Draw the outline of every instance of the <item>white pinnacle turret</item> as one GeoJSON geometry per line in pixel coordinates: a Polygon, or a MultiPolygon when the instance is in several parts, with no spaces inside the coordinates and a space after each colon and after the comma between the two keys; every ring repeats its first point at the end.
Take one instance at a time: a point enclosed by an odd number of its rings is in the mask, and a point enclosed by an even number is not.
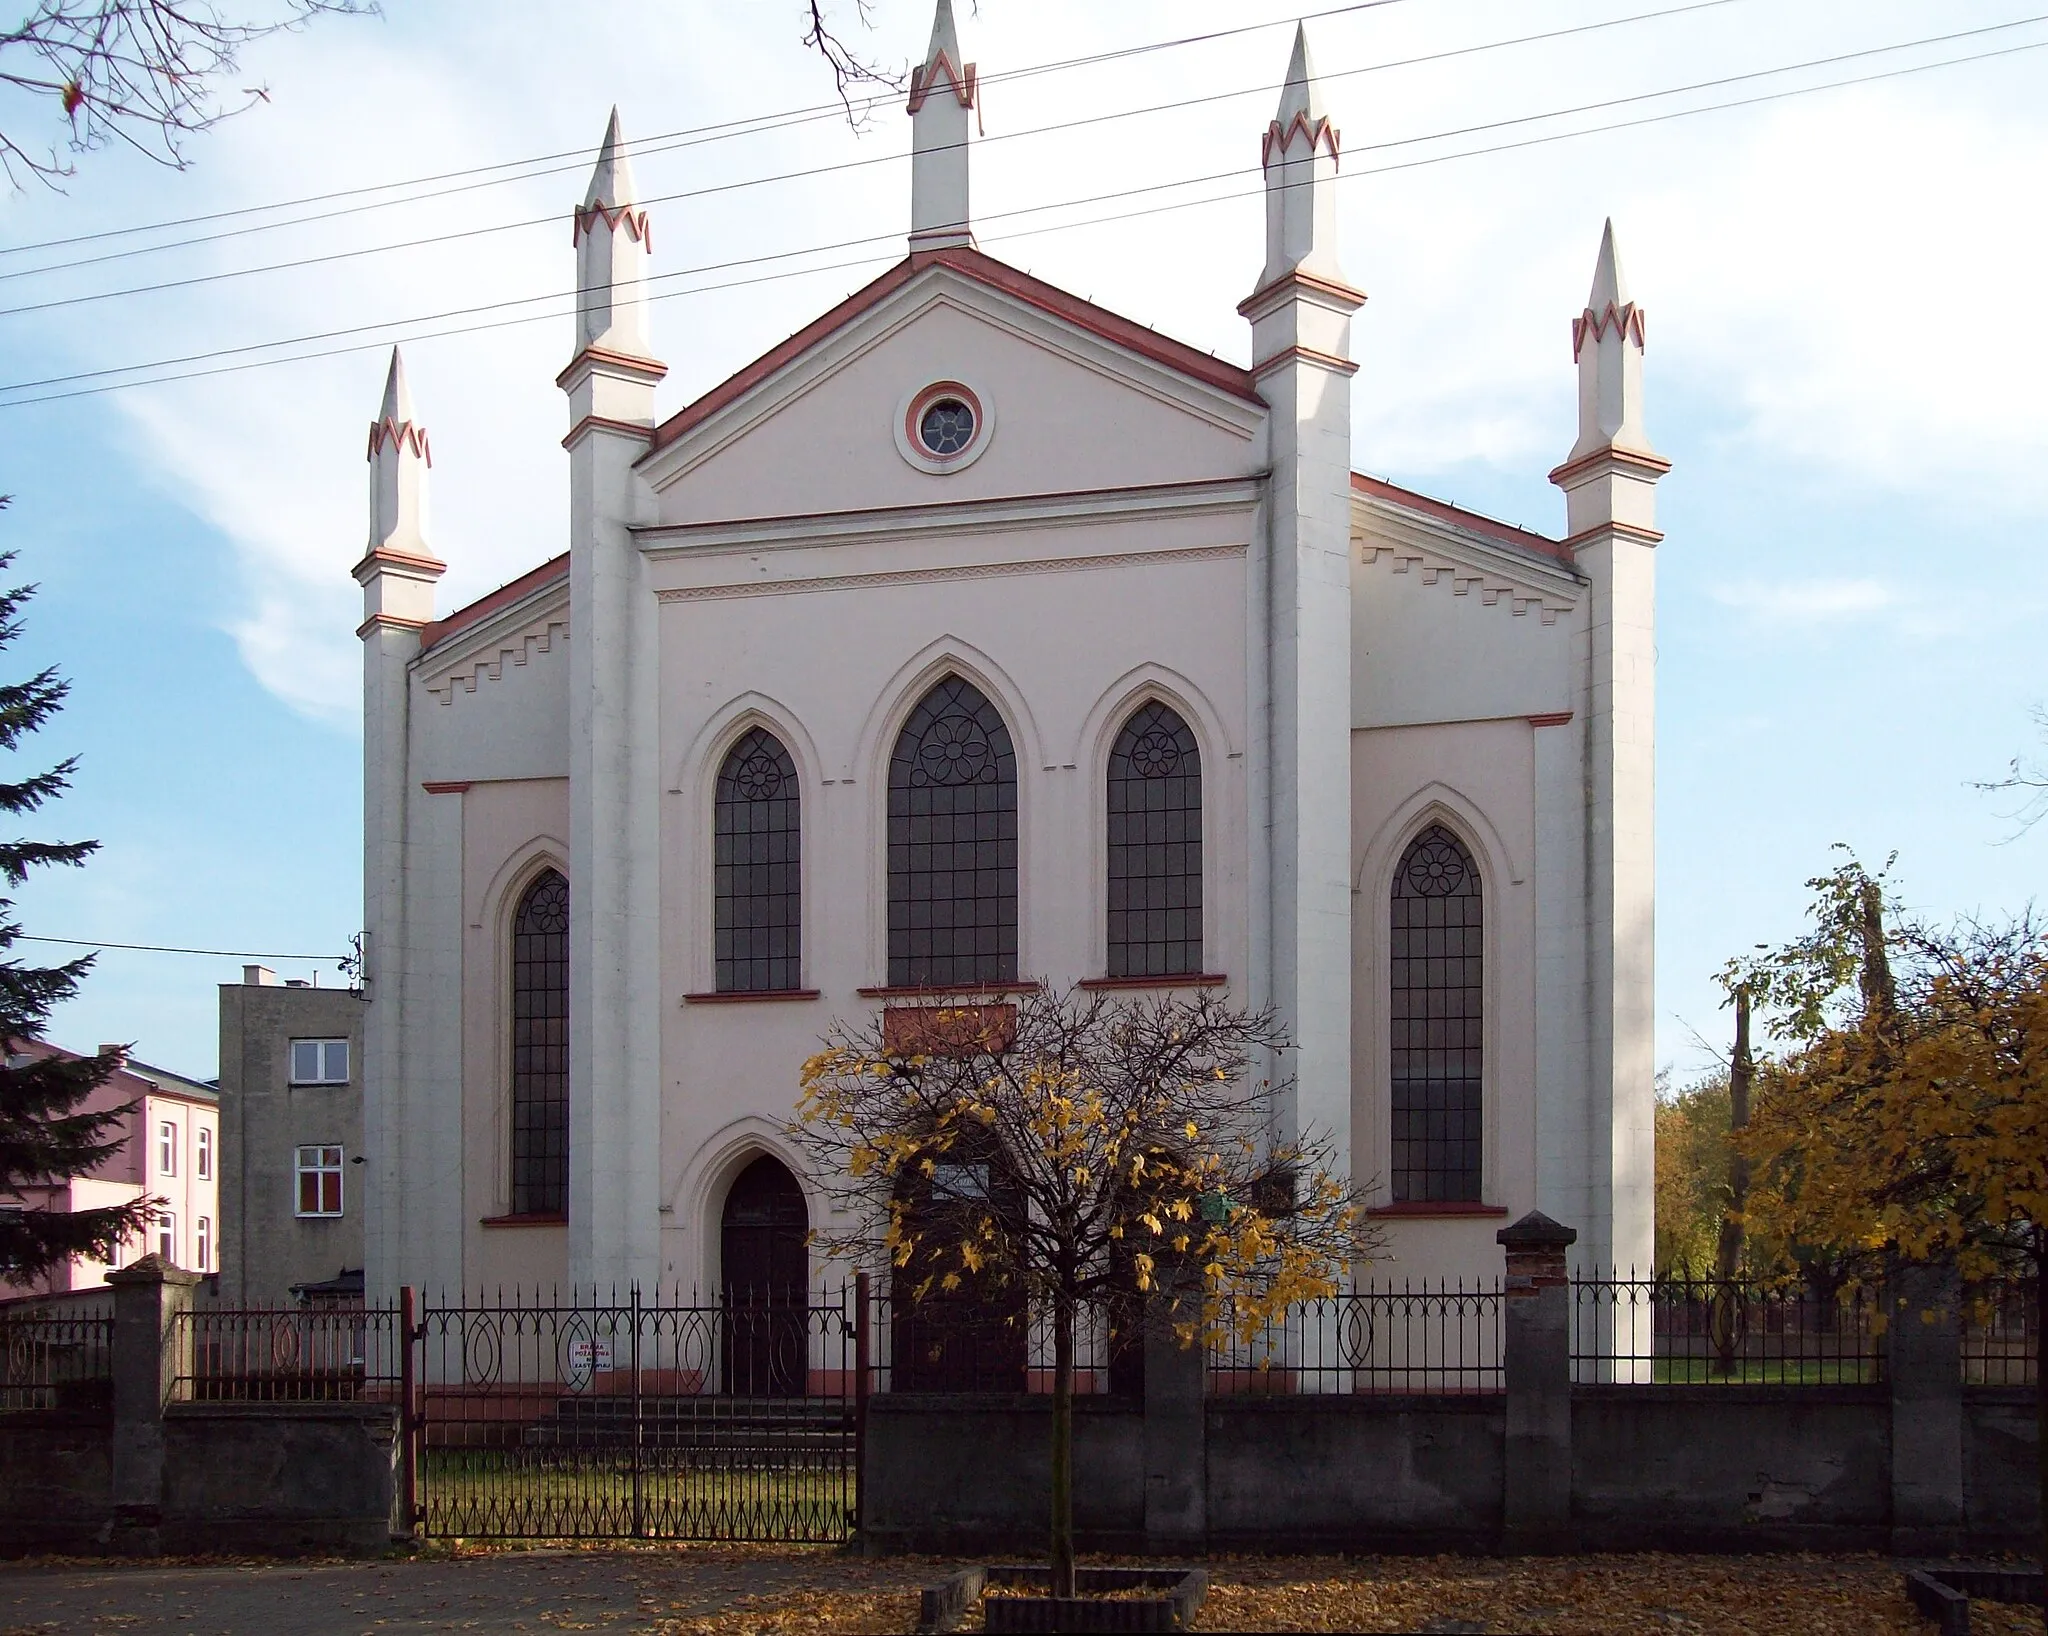
{"type": "Polygon", "coordinates": [[[1262,154],[1266,191],[1267,256],[1259,287],[1263,288],[1294,271],[1341,283],[1336,244],[1334,185],[1338,167],[1339,135],[1324,111],[1303,25],[1298,25],[1286,80],[1276,114],[1263,139],[1262,154]]]}
{"type": "Polygon", "coordinates": [[[1644,312],[1629,299],[1611,219],[1605,225],[1587,306],[1572,326],[1574,355],[1579,373],[1578,435],[1568,463],[1609,447],[1647,454],[1651,448],[1642,424],[1642,362],[1645,340],[1644,312]]]}
{"type": "Polygon", "coordinates": [[[648,214],[640,205],[615,106],[612,112],[584,202],[575,214],[573,238],[578,254],[578,353],[590,347],[638,359],[650,355],[646,284],[650,250],[648,214]]]}
{"type": "Polygon", "coordinates": [[[369,552],[385,551],[417,558],[432,559],[426,540],[426,471],[432,463],[426,430],[415,417],[400,350],[394,346],[379,414],[369,430],[368,459],[371,466],[369,552]]]}
{"type": "Polygon", "coordinates": [[[913,121],[913,217],[910,247],[913,252],[972,245],[969,181],[969,115],[976,105],[977,77],[975,64],[963,63],[950,0],[938,0],[926,61],[913,71],[907,109],[913,121]]]}

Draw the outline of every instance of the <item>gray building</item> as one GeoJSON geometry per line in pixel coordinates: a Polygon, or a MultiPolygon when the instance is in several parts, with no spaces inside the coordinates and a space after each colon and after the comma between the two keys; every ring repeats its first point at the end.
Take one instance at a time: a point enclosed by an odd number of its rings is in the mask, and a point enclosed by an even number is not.
{"type": "Polygon", "coordinates": [[[363,1001],[351,990],[282,981],[266,967],[246,966],[242,983],[220,985],[221,1212],[223,1223],[218,1299],[229,1307],[360,1295],[364,1239],[362,1049],[363,1001]]]}

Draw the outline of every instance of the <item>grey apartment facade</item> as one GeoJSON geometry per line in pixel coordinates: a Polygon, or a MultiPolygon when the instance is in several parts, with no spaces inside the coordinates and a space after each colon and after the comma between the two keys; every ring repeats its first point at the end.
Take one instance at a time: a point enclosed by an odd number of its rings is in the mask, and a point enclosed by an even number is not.
{"type": "Polygon", "coordinates": [[[221,1212],[224,1219],[218,1298],[228,1306],[256,1306],[360,1294],[364,1244],[363,1203],[362,999],[349,989],[282,981],[264,966],[247,966],[242,983],[220,985],[221,1212]]]}

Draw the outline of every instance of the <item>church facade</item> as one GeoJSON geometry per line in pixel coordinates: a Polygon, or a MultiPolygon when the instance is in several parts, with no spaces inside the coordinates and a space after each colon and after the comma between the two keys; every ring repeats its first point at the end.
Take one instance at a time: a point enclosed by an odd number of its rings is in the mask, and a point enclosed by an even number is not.
{"type": "Polygon", "coordinates": [[[424,512],[429,446],[397,357],[371,438],[371,547],[353,571],[365,594],[365,1171],[368,1289],[606,1286],[710,1291],[753,1279],[826,1204],[785,1137],[800,1065],[835,1018],[1048,982],[1140,993],[1201,987],[1280,1012],[1293,1040],[1282,1120],[1326,1135],[1383,1214],[1394,1277],[1493,1276],[1496,1228],[1533,1207],[1575,1226],[1586,1262],[1648,1265],[1651,1256],[1654,486],[1666,468],[1641,427],[1643,327],[1608,235],[1571,337],[1580,387],[1577,438],[1552,476],[1567,500],[1563,536],[1535,535],[1353,471],[1350,329],[1362,301],[1335,256],[1339,135],[1324,113],[1301,36],[1263,144],[1267,240],[1248,299],[1249,368],[1176,343],[978,251],[968,188],[976,81],[942,0],[928,57],[912,79],[913,221],[905,260],[664,420],[646,293],[650,237],[615,114],[575,227],[581,311],[567,369],[568,550],[466,608],[439,610],[424,512]]]}

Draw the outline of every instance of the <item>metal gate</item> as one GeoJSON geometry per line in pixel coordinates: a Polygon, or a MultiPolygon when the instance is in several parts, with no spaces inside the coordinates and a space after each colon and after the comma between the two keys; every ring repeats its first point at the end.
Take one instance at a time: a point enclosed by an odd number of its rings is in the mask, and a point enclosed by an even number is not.
{"type": "Polygon", "coordinates": [[[835,1542],[852,1536],[858,1512],[859,1448],[868,1380],[865,1278],[836,1295],[683,1305],[644,1301],[638,1291],[615,1301],[434,1303],[402,1291],[403,1503],[419,1533],[437,1537],[622,1538],[835,1542]]]}

